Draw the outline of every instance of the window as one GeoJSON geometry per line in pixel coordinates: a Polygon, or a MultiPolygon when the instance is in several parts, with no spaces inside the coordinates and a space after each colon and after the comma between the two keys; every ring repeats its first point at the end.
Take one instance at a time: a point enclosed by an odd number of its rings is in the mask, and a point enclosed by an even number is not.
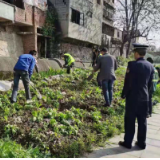
{"type": "Polygon", "coordinates": [[[79,12],[79,11],[72,9],[72,14],[71,21],[74,23],[84,26],[84,14],[79,12]]]}
{"type": "Polygon", "coordinates": [[[63,2],[66,6],[67,5],[66,0],[63,0],[63,2]]]}
{"type": "Polygon", "coordinates": [[[101,5],[99,4],[101,4],[101,0],[97,0],[97,4],[101,5]]]}

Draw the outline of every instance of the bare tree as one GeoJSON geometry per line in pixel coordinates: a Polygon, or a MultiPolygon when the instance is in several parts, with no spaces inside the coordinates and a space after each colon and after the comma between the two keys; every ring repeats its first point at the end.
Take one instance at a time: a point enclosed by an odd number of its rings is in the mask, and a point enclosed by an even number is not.
{"type": "Polygon", "coordinates": [[[128,58],[128,56],[130,52],[130,47],[132,40],[139,37],[143,37],[148,38],[149,33],[153,31],[158,30],[160,23],[160,4],[159,0],[117,0],[116,3],[116,9],[115,23],[116,27],[121,28],[123,28],[123,37],[120,52],[121,55],[123,55],[123,51],[125,46],[127,45],[127,50],[126,54],[128,58]]]}

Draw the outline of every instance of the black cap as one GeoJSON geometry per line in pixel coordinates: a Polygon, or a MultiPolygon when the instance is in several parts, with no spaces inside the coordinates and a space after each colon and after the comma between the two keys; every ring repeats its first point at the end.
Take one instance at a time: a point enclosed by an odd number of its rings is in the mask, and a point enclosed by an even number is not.
{"type": "Polygon", "coordinates": [[[146,49],[150,46],[146,45],[145,45],[137,43],[133,43],[134,50],[133,51],[137,49],[141,49],[148,50],[146,49]]]}

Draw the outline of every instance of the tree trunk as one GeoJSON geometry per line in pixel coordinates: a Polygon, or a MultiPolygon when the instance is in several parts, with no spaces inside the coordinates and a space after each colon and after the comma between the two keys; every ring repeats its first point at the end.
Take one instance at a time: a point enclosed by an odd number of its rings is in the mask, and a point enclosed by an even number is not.
{"type": "Polygon", "coordinates": [[[126,58],[128,58],[130,52],[130,48],[131,40],[130,41],[129,39],[128,44],[126,55],[126,58]]]}
{"type": "Polygon", "coordinates": [[[124,48],[124,44],[123,42],[120,48],[120,56],[124,55],[123,54],[124,48]]]}

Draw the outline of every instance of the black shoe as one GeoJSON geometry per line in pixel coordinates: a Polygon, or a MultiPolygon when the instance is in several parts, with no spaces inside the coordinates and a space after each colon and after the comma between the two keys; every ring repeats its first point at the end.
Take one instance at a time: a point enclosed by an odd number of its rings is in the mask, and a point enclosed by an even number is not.
{"type": "Polygon", "coordinates": [[[12,104],[17,103],[15,101],[11,100],[10,101],[12,104]]]}
{"type": "Polygon", "coordinates": [[[128,149],[131,149],[132,147],[132,146],[127,144],[124,142],[120,141],[119,144],[119,145],[124,147],[128,149]]]}
{"type": "Polygon", "coordinates": [[[148,113],[147,118],[150,118],[150,115],[148,113]]]}
{"type": "Polygon", "coordinates": [[[111,107],[109,105],[105,104],[104,103],[103,107],[111,107]]]}
{"type": "Polygon", "coordinates": [[[13,103],[17,103],[10,98],[10,101],[13,105],[13,103]]]}
{"type": "Polygon", "coordinates": [[[138,142],[138,141],[134,144],[136,145],[141,149],[143,150],[146,149],[146,144],[140,145],[138,142]]]}

